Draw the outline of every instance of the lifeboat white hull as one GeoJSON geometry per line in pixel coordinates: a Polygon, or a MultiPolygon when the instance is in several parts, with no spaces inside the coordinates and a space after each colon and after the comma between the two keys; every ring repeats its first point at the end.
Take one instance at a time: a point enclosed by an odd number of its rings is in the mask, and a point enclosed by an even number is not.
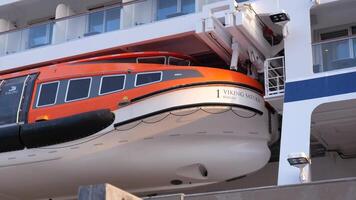
{"type": "Polygon", "coordinates": [[[116,117],[114,124],[102,131],[90,137],[68,143],[41,148],[5,153],[0,154],[0,189],[0,199],[34,199],[75,196],[79,185],[95,184],[107,182],[132,192],[150,192],[208,184],[223,181],[248,174],[260,169],[269,161],[270,153],[267,145],[270,140],[268,113],[260,96],[252,91],[231,86],[200,86],[161,94],[133,103],[114,112],[116,117]]]}

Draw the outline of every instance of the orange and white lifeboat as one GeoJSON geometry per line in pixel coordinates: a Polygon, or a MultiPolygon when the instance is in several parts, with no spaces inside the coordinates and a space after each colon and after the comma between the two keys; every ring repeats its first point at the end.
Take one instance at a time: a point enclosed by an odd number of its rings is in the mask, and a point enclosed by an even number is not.
{"type": "Polygon", "coordinates": [[[147,192],[196,186],[219,182],[249,174],[264,167],[271,156],[268,145],[277,135],[277,114],[267,108],[262,96],[262,86],[255,80],[241,73],[222,69],[194,66],[192,58],[175,53],[163,52],[146,52],[142,53],[129,53],[91,58],[0,75],[0,178],[0,194],[10,197],[33,199],[75,195],[79,185],[84,185],[108,182],[131,192],[147,192]]]}

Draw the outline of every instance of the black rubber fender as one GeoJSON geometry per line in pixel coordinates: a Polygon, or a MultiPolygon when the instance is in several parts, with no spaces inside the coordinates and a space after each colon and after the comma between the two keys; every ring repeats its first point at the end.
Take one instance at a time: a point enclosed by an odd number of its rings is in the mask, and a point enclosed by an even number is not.
{"type": "Polygon", "coordinates": [[[11,124],[9,125],[8,125],[0,127],[0,152],[6,152],[20,150],[24,149],[25,147],[24,145],[19,138],[20,130],[20,125],[16,124],[11,124]]]}
{"type": "Polygon", "coordinates": [[[115,116],[108,108],[103,110],[99,110],[83,113],[68,117],[57,119],[45,121],[36,122],[34,123],[21,125],[20,134],[20,139],[23,143],[26,148],[32,148],[48,146],[63,143],[68,142],[79,139],[92,135],[104,129],[110,125],[114,122],[115,116]]]}

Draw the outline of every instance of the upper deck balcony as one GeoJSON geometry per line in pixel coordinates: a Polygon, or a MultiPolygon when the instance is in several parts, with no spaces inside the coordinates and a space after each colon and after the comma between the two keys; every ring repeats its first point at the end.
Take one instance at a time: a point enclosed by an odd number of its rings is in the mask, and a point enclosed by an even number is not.
{"type": "Polygon", "coordinates": [[[337,39],[328,40],[316,43],[313,44],[313,69],[314,73],[330,71],[340,69],[344,69],[354,67],[356,67],[356,26],[353,26],[350,33],[353,34],[348,37],[348,32],[349,32],[347,28],[343,30],[334,32],[328,34],[339,34],[344,36],[337,39]]]}
{"type": "MultiPolygon", "coordinates": [[[[69,1],[65,4],[61,4],[60,1],[28,0],[30,1],[18,1],[22,9],[10,7],[6,9],[9,5],[0,6],[0,17],[10,22],[16,22],[16,27],[12,26],[12,29],[4,32],[0,32],[0,72],[4,72],[26,66],[38,66],[66,60],[96,55],[100,53],[117,53],[135,51],[145,51],[150,50],[183,52],[190,55],[207,55],[214,54],[218,63],[223,62],[196,34],[196,27],[208,14],[203,11],[205,7],[221,3],[225,12],[234,7],[235,0],[114,0],[100,0],[87,1],[77,0],[69,1]],[[14,10],[26,12],[23,16],[14,10]],[[37,8],[42,5],[42,9],[37,8]],[[27,6],[29,11],[25,10],[27,6]],[[39,14],[36,12],[44,12],[39,14]]],[[[223,12],[219,17],[224,18],[223,12]]],[[[0,31],[1,31],[1,18],[0,20],[0,31]]]]}
{"type": "Polygon", "coordinates": [[[355,11],[356,1],[332,1],[334,2],[323,5],[317,6],[311,10],[311,19],[312,37],[313,45],[312,43],[313,57],[313,73],[317,73],[328,72],[336,70],[335,73],[353,70],[356,65],[356,22],[355,18],[356,16],[355,11]]]}
{"type": "Polygon", "coordinates": [[[11,30],[6,32],[0,33],[0,56],[4,56],[48,45],[52,45],[59,44],[99,34],[126,29],[158,21],[193,13],[200,12],[204,5],[215,2],[220,0],[197,1],[193,0],[141,0],[139,1],[131,1],[93,10],[82,14],[65,17],[33,25],[28,27],[11,30]]]}

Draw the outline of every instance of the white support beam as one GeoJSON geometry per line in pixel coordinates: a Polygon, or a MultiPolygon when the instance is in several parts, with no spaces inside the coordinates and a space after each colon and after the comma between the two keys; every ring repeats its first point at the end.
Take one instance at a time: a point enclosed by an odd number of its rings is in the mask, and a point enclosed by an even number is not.
{"type": "MultiPolygon", "coordinates": [[[[286,83],[293,81],[293,79],[303,77],[312,73],[312,68],[313,64],[312,59],[311,34],[310,25],[310,9],[312,5],[311,0],[300,0],[296,1],[284,0],[280,0],[280,9],[284,10],[290,16],[291,20],[288,24],[288,28],[290,33],[285,39],[284,43],[285,49],[285,59],[286,83]]],[[[278,185],[295,184],[300,183],[299,176],[299,169],[290,166],[287,160],[289,154],[294,153],[303,152],[309,155],[310,141],[310,134],[311,114],[316,105],[307,101],[299,101],[293,102],[284,103],[283,108],[283,116],[281,140],[280,159],[279,166],[278,185]]],[[[286,88],[285,95],[286,96],[296,91],[289,91],[286,88]]],[[[310,173],[309,169],[307,168],[305,173],[310,173]]]]}
{"type": "Polygon", "coordinates": [[[211,17],[203,19],[202,20],[198,25],[196,29],[197,36],[202,40],[214,51],[227,63],[230,63],[232,50],[231,51],[232,38],[230,34],[226,31],[224,26],[222,25],[220,21],[215,18],[216,17],[211,16],[211,17]]]}
{"type": "MultiPolygon", "coordinates": [[[[281,143],[279,164],[278,181],[278,185],[296,184],[300,183],[300,173],[299,169],[290,165],[287,160],[289,155],[293,153],[297,153],[302,152],[309,156],[310,150],[310,134],[311,114],[316,105],[306,103],[302,101],[302,102],[285,103],[283,110],[283,119],[282,126],[281,143]]],[[[309,182],[311,177],[310,172],[310,166],[305,167],[305,173],[308,178],[307,182],[309,182]]]]}
{"type": "Polygon", "coordinates": [[[69,5],[67,5],[62,3],[57,5],[55,15],[55,19],[59,19],[64,17],[68,17],[69,16],[74,15],[74,12],[69,5]]]}
{"type": "Polygon", "coordinates": [[[15,28],[14,24],[10,21],[6,19],[0,18],[0,33],[3,32],[10,30],[14,28],[15,28]]]}
{"type": "Polygon", "coordinates": [[[234,12],[235,8],[234,1],[219,1],[214,3],[208,4],[203,6],[202,10],[202,14],[203,18],[197,25],[196,30],[197,36],[203,41],[220,57],[227,63],[230,63],[232,55],[232,37],[230,33],[226,29],[223,24],[224,22],[226,13],[234,12]]]}
{"type": "Polygon", "coordinates": [[[239,46],[238,42],[234,41],[236,42],[233,42],[232,47],[232,55],[230,67],[230,70],[234,70],[237,71],[238,67],[239,50],[239,46]]]}
{"type": "Polygon", "coordinates": [[[257,48],[265,57],[271,57],[271,50],[272,48],[270,44],[264,39],[261,27],[260,28],[259,23],[254,15],[254,13],[251,13],[248,9],[244,9],[238,12],[228,13],[226,17],[226,24],[225,26],[227,30],[231,33],[233,37],[238,39],[239,40],[242,38],[247,38],[251,44],[257,48]]]}

